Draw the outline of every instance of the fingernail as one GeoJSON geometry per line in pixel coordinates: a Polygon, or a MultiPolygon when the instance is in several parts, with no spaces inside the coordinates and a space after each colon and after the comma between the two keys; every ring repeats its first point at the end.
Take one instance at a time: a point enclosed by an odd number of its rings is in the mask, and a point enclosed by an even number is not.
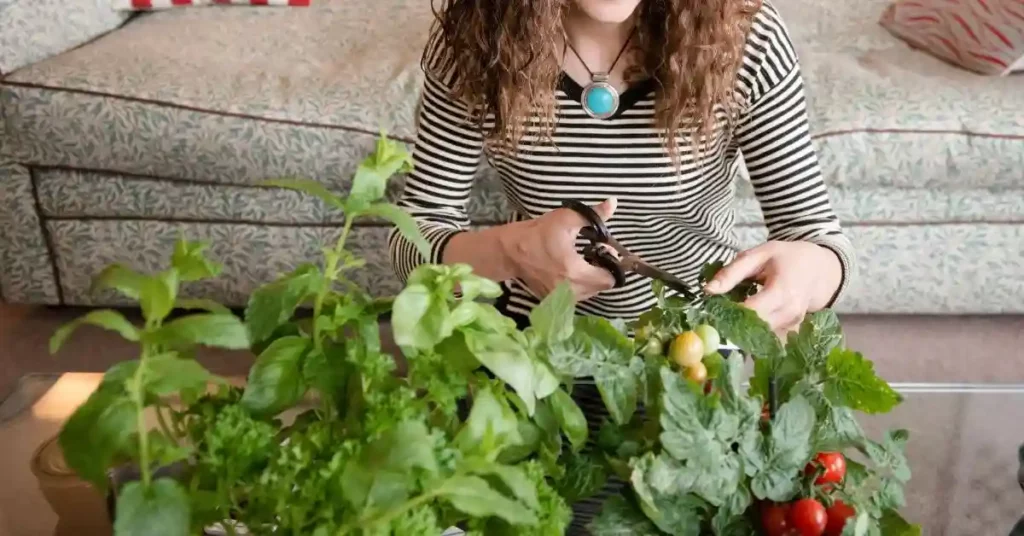
{"type": "Polygon", "coordinates": [[[709,292],[714,293],[719,291],[722,285],[717,281],[711,281],[706,285],[705,289],[709,292]]]}

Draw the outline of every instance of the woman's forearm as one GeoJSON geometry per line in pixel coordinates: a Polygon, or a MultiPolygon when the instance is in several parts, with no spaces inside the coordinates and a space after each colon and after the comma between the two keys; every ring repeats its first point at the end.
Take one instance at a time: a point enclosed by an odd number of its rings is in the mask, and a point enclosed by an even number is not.
{"type": "Polygon", "coordinates": [[[515,269],[516,264],[510,253],[517,224],[512,223],[476,231],[463,232],[452,237],[444,248],[442,262],[446,264],[464,263],[473,267],[474,273],[495,281],[504,281],[517,277],[515,269]]]}

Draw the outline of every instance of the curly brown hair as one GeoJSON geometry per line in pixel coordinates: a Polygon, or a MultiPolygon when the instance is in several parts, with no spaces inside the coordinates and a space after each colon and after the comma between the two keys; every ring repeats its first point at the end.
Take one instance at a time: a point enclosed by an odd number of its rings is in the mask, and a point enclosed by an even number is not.
{"type": "MultiPolygon", "coordinates": [[[[491,148],[510,149],[517,147],[530,121],[540,128],[541,136],[549,138],[555,126],[555,93],[561,70],[562,20],[573,0],[441,0],[442,7],[433,6],[436,18],[424,56],[423,67],[431,75],[442,77],[452,73],[453,96],[466,104],[481,128],[489,114],[495,125],[484,134],[491,148]],[[444,61],[433,61],[442,50],[444,61]]],[[[648,76],[656,86],[655,122],[674,161],[677,157],[676,133],[680,128],[690,131],[695,140],[714,129],[716,107],[722,107],[729,118],[736,109],[732,90],[753,16],[760,7],[760,0],[642,0],[638,7],[634,40],[639,60],[626,75],[630,80],[648,76]]]]}

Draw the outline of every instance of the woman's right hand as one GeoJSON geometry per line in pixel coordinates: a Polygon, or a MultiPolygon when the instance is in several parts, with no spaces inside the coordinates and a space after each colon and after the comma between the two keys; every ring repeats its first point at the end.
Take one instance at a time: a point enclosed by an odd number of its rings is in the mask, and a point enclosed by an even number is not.
{"type": "MultiPolygon", "coordinates": [[[[499,239],[504,255],[512,265],[514,275],[525,283],[534,294],[542,299],[564,281],[569,282],[579,302],[614,287],[614,278],[607,270],[590,265],[576,250],[575,243],[580,230],[588,224],[583,217],[570,209],[560,208],[545,214],[535,219],[507,225],[500,234],[499,239]]],[[[593,207],[598,215],[607,222],[612,216],[616,207],[616,199],[609,199],[593,207]]]]}

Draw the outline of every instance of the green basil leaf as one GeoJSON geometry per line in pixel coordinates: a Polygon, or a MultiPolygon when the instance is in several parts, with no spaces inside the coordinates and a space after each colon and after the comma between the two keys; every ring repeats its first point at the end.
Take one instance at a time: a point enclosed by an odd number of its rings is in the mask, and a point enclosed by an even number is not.
{"type": "Polygon", "coordinates": [[[287,189],[304,193],[315,197],[336,208],[343,209],[344,205],[343,200],[329,190],[321,183],[315,180],[300,178],[281,178],[262,181],[261,185],[287,189]]]}
{"type": "Polygon", "coordinates": [[[834,404],[873,414],[886,413],[902,402],[902,397],[883,380],[875,374],[872,362],[864,358],[861,354],[845,349],[837,348],[827,355],[827,375],[824,388],[825,396],[834,404]]]}
{"type": "Polygon", "coordinates": [[[497,377],[512,387],[522,400],[526,407],[528,414],[533,415],[536,403],[536,397],[534,388],[536,384],[534,362],[524,348],[514,340],[503,334],[469,331],[464,333],[466,345],[481,363],[497,377]]]}
{"type": "Polygon", "coordinates": [[[159,467],[166,466],[182,460],[187,459],[191,452],[190,448],[185,446],[179,445],[164,435],[160,431],[150,430],[148,433],[148,447],[152,463],[159,467]]]}
{"type": "Polygon", "coordinates": [[[411,156],[401,144],[382,136],[378,140],[376,151],[362,162],[356,171],[347,203],[350,212],[361,212],[362,208],[381,199],[385,196],[388,181],[394,174],[411,169],[412,163],[411,156]]]}
{"type": "Polygon", "coordinates": [[[178,318],[165,324],[156,332],[155,337],[159,341],[172,346],[185,345],[202,345],[206,346],[240,350],[249,348],[250,344],[248,331],[242,321],[232,314],[202,313],[178,318]]]}
{"type": "Polygon", "coordinates": [[[150,536],[189,536],[191,512],[189,496],[183,487],[176,481],[166,478],[161,478],[152,482],[147,489],[141,482],[131,482],[125,485],[118,494],[114,527],[114,536],[137,536],[143,534],[150,536]]]}
{"type": "Polygon", "coordinates": [[[452,335],[453,329],[447,300],[421,284],[410,284],[396,298],[393,306],[392,325],[393,334],[396,344],[403,349],[424,351],[432,349],[445,339],[452,335]]]}
{"type": "Polygon", "coordinates": [[[245,316],[252,344],[259,344],[272,336],[277,328],[288,321],[300,305],[314,295],[322,282],[322,275],[316,266],[306,265],[299,268],[289,275],[259,288],[250,296],[245,316]]]}
{"type": "Polygon", "coordinates": [[[259,355],[250,371],[247,384],[240,402],[242,406],[255,415],[275,415],[298,402],[306,392],[308,387],[302,375],[302,361],[311,346],[311,340],[301,337],[289,336],[274,341],[263,353],[259,355]]]}
{"type": "Polygon", "coordinates": [[[428,260],[432,259],[431,246],[424,236],[417,222],[413,216],[396,205],[385,203],[378,203],[370,206],[360,212],[361,215],[384,218],[394,224],[396,228],[402,236],[416,247],[422,258],[428,260]]]}
{"type": "Polygon", "coordinates": [[[573,451],[577,452],[586,445],[588,434],[588,426],[585,416],[580,408],[568,393],[561,389],[557,389],[545,402],[549,403],[554,414],[562,430],[566,435],[573,447],[573,451]]]}
{"type": "Polygon", "coordinates": [[[593,536],[658,536],[662,534],[644,514],[619,494],[605,501],[601,508],[601,513],[591,521],[587,528],[593,536]]]}
{"type": "Polygon", "coordinates": [[[176,270],[171,269],[149,277],[143,280],[140,297],[139,299],[144,318],[149,322],[158,322],[164,320],[173,309],[177,296],[179,280],[176,270]]]}
{"type": "Polygon", "coordinates": [[[552,344],[561,342],[569,338],[573,332],[575,315],[576,299],[571,287],[566,281],[556,287],[540,304],[531,311],[530,316],[531,327],[541,341],[552,344]]]}
{"type": "Polygon", "coordinates": [[[207,259],[204,255],[204,251],[208,248],[208,244],[201,242],[191,242],[184,240],[178,240],[175,245],[171,260],[173,266],[176,270],[181,281],[195,281],[214,277],[220,274],[223,266],[207,259]]]}
{"type": "Polygon", "coordinates": [[[474,393],[473,403],[469,416],[456,436],[454,441],[460,450],[467,455],[477,453],[487,457],[498,454],[504,448],[519,444],[523,441],[519,434],[519,422],[505,400],[500,398],[487,388],[474,393]]]}
{"type": "Polygon", "coordinates": [[[127,389],[126,383],[133,378],[140,364],[140,360],[129,360],[119,362],[110,367],[104,375],[100,386],[108,386],[115,389],[127,389]]]}
{"type": "Polygon", "coordinates": [[[131,269],[119,264],[113,264],[101,271],[93,280],[91,290],[92,293],[105,289],[114,289],[126,297],[135,300],[139,300],[147,277],[131,269]]]}
{"type": "Polygon", "coordinates": [[[72,333],[79,327],[87,324],[118,332],[125,339],[131,341],[138,341],[140,337],[139,330],[119,312],[107,309],[103,309],[90,312],[60,327],[50,339],[49,348],[51,354],[57,352],[72,333]]]}
{"type": "Polygon", "coordinates": [[[498,298],[502,293],[501,285],[489,279],[473,274],[467,274],[458,278],[459,286],[464,300],[468,301],[480,297],[490,299],[498,298]]]}
{"type": "Polygon", "coordinates": [[[195,360],[180,358],[173,354],[161,354],[146,359],[143,379],[144,391],[157,396],[163,396],[179,392],[186,392],[197,394],[204,392],[210,382],[218,381],[216,377],[195,360]]]}
{"type": "Polygon", "coordinates": [[[200,298],[198,299],[178,299],[176,305],[177,308],[188,310],[204,310],[215,314],[232,315],[233,313],[229,308],[213,300],[200,298]]]}
{"type": "Polygon", "coordinates": [[[536,515],[520,502],[511,499],[493,489],[484,479],[474,476],[458,476],[449,480],[444,487],[445,491],[443,497],[457,510],[475,517],[486,517],[491,516],[498,517],[514,525],[535,525],[538,521],[536,515]]]}
{"type": "Polygon", "coordinates": [[[58,441],[68,466],[84,479],[101,489],[106,488],[106,471],[112,464],[116,457],[127,449],[130,441],[137,429],[137,418],[135,406],[120,386],[110,385],[96,390],[70,417],[61,430],[58,441]]]}

